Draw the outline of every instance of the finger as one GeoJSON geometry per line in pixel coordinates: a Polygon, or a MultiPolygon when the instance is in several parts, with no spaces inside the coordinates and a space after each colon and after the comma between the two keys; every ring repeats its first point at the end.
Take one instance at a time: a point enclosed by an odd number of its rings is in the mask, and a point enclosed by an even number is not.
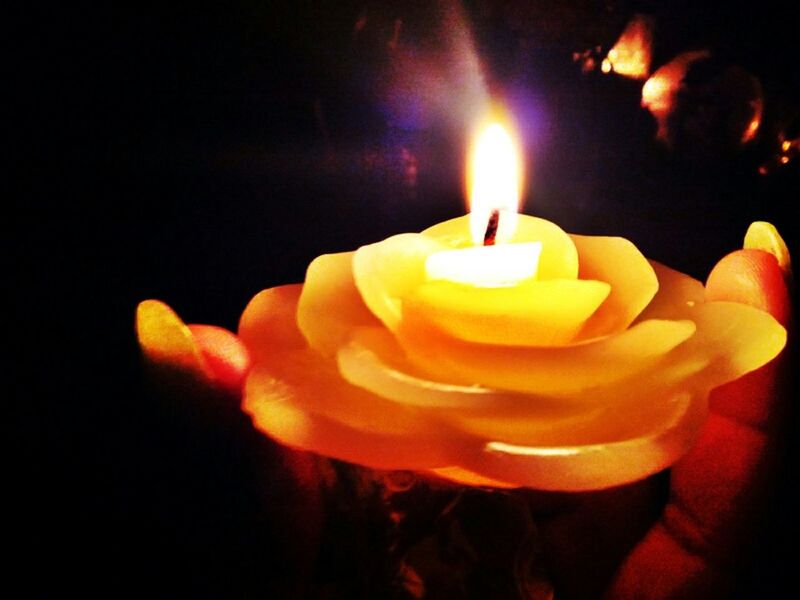
{"type": "Polygon", "coordinates": [[[216,326],[195,324],[188,326],[211,372],[214,383],[230,391],[240,393],[244,378],[250,366],[250,358],[246,347],[235,334],[223,328],[216,326]]]}
{"type": "Polygon", "coordinates": [[[143,354],[156,377],[168,388],[183,386],[199,390],[205,388],[238,396],[246,373],[251,363],[247,348],[236,335],[220,327],[205,325],[186,325],[168,305],[157,300],[145,300],[138,305],[136,313],[136,332],[143,354]]]}
{"type": "MultiPolygon", "coordinates": [[[[633,551],[616,576],[611,595],[616,598],[646,597],[651,598],[724,597],[730,592],[736,568],[743,558],[769,494],[778,436],[772,435],[785,398],[780,395],[778,374],[782,355],[774,361],[736,381],[715,389],[710,396],[710,414],[697,442],[687,455],[673,467],[670,497],[661,519],[633,551]]],[[[774,256],[764,251],[748,249],[735,252],[721,260],[710,275],[706,290],[706,299],[743,302],[768,311],[786,326],[790,317],[790,301],[782,270],[774,256]]]]}

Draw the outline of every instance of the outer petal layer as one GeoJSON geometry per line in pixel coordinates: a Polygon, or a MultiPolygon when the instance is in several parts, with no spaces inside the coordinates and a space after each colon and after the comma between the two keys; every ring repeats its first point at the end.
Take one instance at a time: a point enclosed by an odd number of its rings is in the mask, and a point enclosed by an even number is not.
{"type": "Polygon", "coordinates": [[[334,363],[307,346],[292,320],[286,322],[285,313],[293,314],[297,307],[299,286],[286,286],[264,291],[256,304],[251,303],[242,319],[240,334],[252,342],[257,332],[272,331],[277,336],[268,344],[262,344],[258,353],[259,363],[247,377],[242,405],[260,429],[290,446],[313,450],[329,456],[382,468],[428,468],[450,464],[463,443],[455,433],[448,435],[448,429],[432,415],[385,399],[350,384],[341,377],[334,363]],[[274,310],[276,301],[284,304],[280,310],[274,310]]]}
{"type": "Polygon", "coordinates": [[[348,340],[350,331],[355,327],[364,326],[379,326],[379,321],[369,310],[362,299],[355,284],[352,267],[354,252],[330,254],[319,256],[310,264],[300,297],[297,312],[297,325],[311,347],[328,356],[334,355],[340,346],[348,340]]]}
{"type": "Polygon", "coordinates": [[[464,342],[410,318],[404,320],[397,334],[400,344],[416,366],[434,376],[438,374],[448,380],[467,385],[480,384],[514,391],[547,395],[567,395],[622,380],[654,365],[664,354],[689,338],[696,331],[692,321],[666,321],[652,320],[641,323],[620,334],[582,345],[546,348],[500,346],[464,342]]]}
{"type": "Polygon", "coordinates": [[[651,433],[616,442],[563,447],[520,445],[493,442],[486,445],[483,452],[475,456],[474,462],[466,462],[466,468],[478,474],[543,490],[576,491],[606,488],[637,480],[668,467],[688,449],[705,419],[706,411],[705,398],[694,398],[689,394],[680,394],[671,399],[661,399],[674,409],[671,418],[651,433]]]}
{"type": "Polygon", "coordinates": [[[617,237],[603,237],[571,235],[580,256],[580,279],[602,280],[610,284],[611,292],[606,301],[585,325],[578,337],[584,340],[621,331],[628,327],[653,298],[660,286],[657,277],[648,261],[630,241],[617,237]]]}

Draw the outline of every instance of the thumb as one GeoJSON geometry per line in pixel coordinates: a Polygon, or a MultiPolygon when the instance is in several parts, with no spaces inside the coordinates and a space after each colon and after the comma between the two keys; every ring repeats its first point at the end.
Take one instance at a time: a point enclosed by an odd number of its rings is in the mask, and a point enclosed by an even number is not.
{"type": "MultiPolygon", "coordinates": [[[[631,553],[616,575],[609,594],[613,598],[701,598],[728,597],[733,589],[736,570],[746,558],[746,552],[775,482],[774,469],[782,436],[776,426],[787,398],[780,386],[780,370],[785,361],[786,350],[772,362],[737,380],[713,390],[709,398],[710,414],[697,442],[687,455],[672,468],[669,501],[660,519],[631,553]]],[[[743,249],[726,256],[713,269],[706,286],[706,299],[742,302],[769,312],[786,327],[790,319],[790,298],[782,269],[774,255],[759,249],[743,249]]]]}

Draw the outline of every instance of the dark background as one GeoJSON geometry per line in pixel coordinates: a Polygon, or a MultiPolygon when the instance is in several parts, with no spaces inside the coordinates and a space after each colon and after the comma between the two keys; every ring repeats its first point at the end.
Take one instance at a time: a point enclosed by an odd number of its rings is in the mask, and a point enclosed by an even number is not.
{"type": "MultiPolygon", "coordinates": [[[[401,43],[437,55],[436,9],[423,2],[239,3],[213,8],[136,5],[107,12],[78,8],[68,14],[40,13],[32,17],[17,67],[26,96],[10,117],[21,130],[9,163],[25,184],[9,210],[10,272],[15,277],[10,329],[20,331],[14,353],[29,359],[12,373],[13,408],[23,416],[13,435],[22,538],[18,556],[35,568],[25,581],[33,594],[73,587],[114,597],[164,578],[180,590],[250,596],[294,572],[269,551],[281,546],[256,490],[261,458],[250,452],[256,442],[244,417],[217,407],[219,423],[204,417],[205,410],[154,394],[142,377],[133,330],[135,304],[150,297],[169,303],[189,323],[215,323],[233,329],[247,301],[262,288],[301,280],[308,261],[324,252],[345,250],[464,213],[462,176],[464,133],[441,116],[446,99],[419,99],[408,112],[391,100],[391,73],[398,71],[397,53],[387,48],[395,19],[402,19],[401,43]],[[358,18],[367,17],[363,30],[353,33],[358,18]]],[[[714,2],[574,2],[464,3],[491,91],[506,100],[521,121],[531,175],[525,211],[549,218],[571,232],[625,235],[650,256],[703,279],[716,259],[739,246],[748,222],[758,219],[775,222],[797,255],[798,170],[796,164],[759,176],[758,166],[773,157],[776,131],[796,132],[799,89],[790,17],[767,2],[716,9],[714,2]],[[761,79],[766,99],[764,137],[750,148],[701,159],[668,151],[653,141],[655,123],[639,106],[640,83],[594,73],[582,74],[571,53],[599,44],[609,48],[634,10],[651,11],[657,21],[655,67],[686,49],[713,47],[722,65],[739,64],[761,79]]],[[[788,509],[797,494],[785,484],[747,590],[788,581],[792,561],[777,545],[793,536],[797,521],[788,509]]],[[[267,500],[280,503],[280,485],[267,500]]]]}

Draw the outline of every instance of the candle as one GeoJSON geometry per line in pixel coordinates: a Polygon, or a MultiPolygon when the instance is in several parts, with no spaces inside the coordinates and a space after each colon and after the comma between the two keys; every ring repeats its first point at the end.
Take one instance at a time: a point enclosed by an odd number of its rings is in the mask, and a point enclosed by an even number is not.
{"type": "Polygon", "coordinates": [[[785,344],[785,330],[768,314],[746,305],[705,301],[701,282],[646,259],[632,243],[621,238],[569,235],[552,222],[515,212],[520,188],[518,155],[502,158],[506,152],[518,152],[503,131],[491,125],[470,155],[490,165],[476,167],[470,176],[473,214],[439,223],[420,233],[404,233],[350,252],[319,256],[310,264],[304,285],[274,288],[261,293],[244,312],[239,331],[257,363],[245,386],[244,408],[262,431],[286,444],[376,468],[422,469],[465,484],[532,487],[557,490],[598,489],[636,480],[669,466],[690,447],[705,417],[708,390],[769,362],[785,344]],[[481,245],[494,214],[497,222],[496,245],[481,245]],[[296,322],[286,321],[285,314],[296,314],[296,322]]]}
{"type": "MultiPolygon", "coordinates": [[[[568,491],[599,489],[640,479],[671,465],[691,446],[705,418],[708,391],[767,363],[782,350],[787,336],[783,327],[768,313],[743,304],[706,300],[702,283],[645,258],[633,244],[623,238],[570,235],[550,221],[520,214],[506,203],[512,191],[518,201],[519,178],[496,199],[475,206],[474,214],[445,221],[418,233],[404,233],[351,251],[319,256],[309,265],[304,283],[265,289],[250,302],[240,320],[239,335],[254,364],[244,384],[243,407],[260,430],[284,444],[379,469],[413,469],[469,485],[521,486],[568,491]],[[495,245],[483,246],[481,242],[496,226],[495,245]]],[[[491,189],[492,175],[504,179],[518,173],[519,157],[471,175],[474,189],[491,189]]],[[[506,148],[510,138],[495,130],[485,138],[506,148]]]]}

